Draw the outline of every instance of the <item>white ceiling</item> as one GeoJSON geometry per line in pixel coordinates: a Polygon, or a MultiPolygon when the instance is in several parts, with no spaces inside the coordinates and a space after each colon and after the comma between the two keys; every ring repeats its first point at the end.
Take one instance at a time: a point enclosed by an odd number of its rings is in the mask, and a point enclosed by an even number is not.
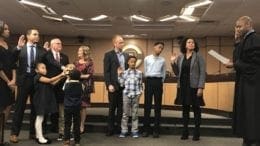
{"type": "Polygon", "coordinates": [[[32,1],[44,4],[50,7],[56,11],[59,17],[65,14],[78,16],[84,18],[83,22],[67,20],[62,22],[51,21],[41,17],[44,13],[42,10],[28,6],[21,5],[17,0],[0,0],[0,20],[6,21],[10,26],[12,33],[18,34],[23,33],[29,28],[34,27],[38,28],[41,34],[51,35],[72,36],[81,36],[93,38],[106,38],[110,37],[114,34],[132,34],[149,38],[169,38],[190,35],[197,37],[214,36],[229,36],[233,35],[233,29],[235,21],[239,16],[248,15],[252,17],[255,23],[255,29],[260,31],[260,18],[259,16],[260,0],[214,0],[214,3],[208,7],[197,8],[192,16],[200,16],[200,22],[182,22],[178,21],[166,22],[159,22],[157,18],[167,15],[180,15],[181,9],[189,3],[194,2],[194,0],[32,0],[32,1]],[[154,20],[148,23],[132,21],[128,17],[134,14],[139,14],[150,17],[154,20]],[[102,14],[109,15],[109,18],[100,22],[91,22],[90,18],[102,14]]]}

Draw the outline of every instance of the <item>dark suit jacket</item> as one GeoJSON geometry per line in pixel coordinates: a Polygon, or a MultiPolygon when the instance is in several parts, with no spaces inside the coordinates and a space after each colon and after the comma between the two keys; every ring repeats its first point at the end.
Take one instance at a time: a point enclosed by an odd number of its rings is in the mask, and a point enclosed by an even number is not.
{"type": "MultiPolygon", "coordinates": [[[[120,89],[120,85],[118,81],[118,77],[117,70],[120,66],[119,59],[118,61],[117,55],[115,51],[116,50],[113,50],[106,53],[105,54],[103,62],[104,64],[104,77],[107,89],[110,84],[114,86],[116,91],[120,89]]],[[[127,53],[123,53],[125,58],[125,67],[127,70],[128,66],[127,61],[128,55],[127,53]]]]}
{"type": "MultiPolygon", "coordinates": [[[[24,82],[25,76],[28,75],[27,71],[28,63],[27,46],[25,45],[22,49],[18,50],[19,49],[15,48],[14,54],[17,64],[17,71],[16,69],[17,76],[16,83],[18,86],[23,84],[24,82]]],[[[44,57],[46,53],[46,50],[41,47],[37,45],[36,48],[36,53],[35,62],[31,69],[32,71],[33,72],[29,75],[34,76],[35,74],[35,65],[40,62],[42,62],[44,57]]]]}
{"type": "MultiPolygon", "coordinates": [[[[52,51],[48,51],[45,56],[44,58],[44,62],[46,66],[47,70],[47,77],[51,77],[49,78],[56,76],[62,72],[62,66],[65,66],[70,63],[69,62],[68,56],[62,53],[60,53],[60,62],[56,61],[53,55],[52,51]]],[[[63,103],[64,99],[64,93],[62,89],[63,86],[66,79],[65,78],[60,81],[54,86],[54,90],[57,102],[59,103],[63,103]]]]}

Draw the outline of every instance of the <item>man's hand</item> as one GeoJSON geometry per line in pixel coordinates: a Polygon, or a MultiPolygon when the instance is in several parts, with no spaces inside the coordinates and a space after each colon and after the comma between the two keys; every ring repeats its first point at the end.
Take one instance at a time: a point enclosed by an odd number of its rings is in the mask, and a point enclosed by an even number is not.
{"type": "Polygon", "coordinates": [[[223,64],[226,68],[233,68],[234,65],[232,61],[227,62],[229,63],[223,64]]]}
{"type": "Polygon", "coordinates": [[[25,46],[26,39],[25,41],[25,36],[23,35],[22,34],[19,38],[17,46],[17,48],[21,49],[19,48],[23,48],[24,44],[25,46]]]}
{"type": "Polygon", "coordinates": [[[109,92],[114,92],[115,90],[113,85],[109,85],[108,88],[109,92]]]}
{"type": "Polygon", "coordinates": [[[49,46],[50,48],[49,43],[50,42],[46,41],[43,46],[43,48],[47,51],[51,50],[50,49],[49,46]]]}

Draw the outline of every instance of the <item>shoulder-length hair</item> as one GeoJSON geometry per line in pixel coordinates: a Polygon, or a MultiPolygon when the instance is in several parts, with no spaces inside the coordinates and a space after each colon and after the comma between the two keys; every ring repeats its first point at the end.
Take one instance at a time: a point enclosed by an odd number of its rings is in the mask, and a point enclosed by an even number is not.
{"type": "Polygon", "coordinates": [[[197,52],[199,51],[199,47],[197,41],[196,42],[195,38],[191,37],[185,37],[182,41],[180,45],[180,50],[184,55],[186,52],[186,42],[190,39],[192,39],[194,42],[195,46],[194,51],[197,52]]]}

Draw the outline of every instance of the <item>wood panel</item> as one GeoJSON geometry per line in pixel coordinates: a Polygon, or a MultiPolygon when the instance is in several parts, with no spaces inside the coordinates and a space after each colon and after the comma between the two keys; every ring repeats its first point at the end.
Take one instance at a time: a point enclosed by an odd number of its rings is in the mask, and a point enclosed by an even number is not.
{"type": "Polygon", "coordinates": [[[174,105],[174,101],[176,97],[177,89],[177,84],[175,83],[164,83],[164,97],[162,103],[164,105],[174,105]]]}
{"type": "Polygon", "coordinates": [[[94,86],[95,84],[95,92],[91,94],[91,102],[96,103],[103,103],[104,101],[104,94],[105,92],[104,87],[104,83],[102,82],[95,82],[94,86]]]}
{"type": "Polygon", "coordinates": [[[232,111],[233,106],[234,92],[234,82],[223,82],[221,83],[222,82],[218,83],[218,109],[221,110],[228,111],[232,111]]]}
{"type": "Polygon", "coordinates": [[[206,83],[204,91],[204,96],[205,104],[206,104],[205,108],[216,109],[218,109],[218,84],[216,83],[206,83]]]}

